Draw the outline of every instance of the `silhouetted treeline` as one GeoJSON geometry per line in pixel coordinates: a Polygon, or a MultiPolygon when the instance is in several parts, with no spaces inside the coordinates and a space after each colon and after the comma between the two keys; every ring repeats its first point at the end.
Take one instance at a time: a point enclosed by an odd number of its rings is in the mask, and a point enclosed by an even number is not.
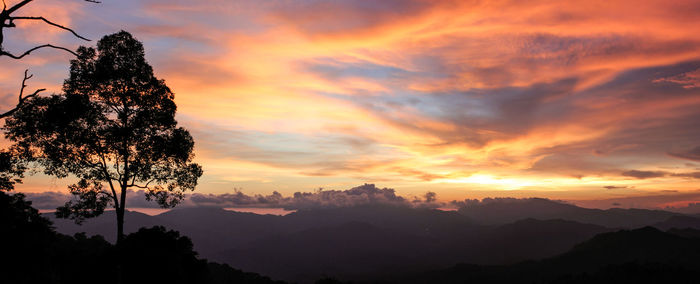
{"type": "Polygon", "coordinates": [[[0,191],[0,243],[2,255],[0,262],[0,283],[195,283],[283,283],[252,273],[246,273],[221,264],[213,263],[198,258],[190,239],[163,227],[142,228],[136,232],[128,235],[119,246],[113,245],[100,236],[86,237],[84,233],[71,236],[56,233],[47,219],[41,216],[21,194],[10,194],[0,191]]]}

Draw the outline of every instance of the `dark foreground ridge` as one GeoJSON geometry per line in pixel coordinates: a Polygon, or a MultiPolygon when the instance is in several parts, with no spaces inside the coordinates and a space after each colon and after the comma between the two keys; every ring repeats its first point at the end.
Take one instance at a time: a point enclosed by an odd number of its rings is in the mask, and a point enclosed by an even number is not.
{"type": "Polygon", "coordinates": [[[101,236],[88,237],[84,234],[69,236],[54,232],[51,222],[42,216],[24,200],[21,194],[10,195],[0,191],[0,243],[2,254],[0,265],[0,283],[203,283],[220,284],[227,283],[244,283],[257,284],[284,283],[253,273],[246,273],[226,265],[207,261],[198,257],[189,238],[160,226],[140,229],[136,232],[129,234],[119,246],[112,245],[101,236]]]}
{"type": "MultiPolygon", "coordinates": [[[[285,283],[270,278],[300,283],[694,283],[700,269],[700,231],[692,228],[697,220],[674,216],[656,225],[671,228],[662,230],[650,227],[624,230],[560,219],[540,220],[529,218],[502,225],[476,224],[472,219],[457,212],[389,206],[369,206],[303,211],[285,216],[258,215],[211,208],[182,209],[155,216],[133,213],[127,224],[133,230],[118,247],[101,237],[79,233],[70,236],[54,232],[49,220],[44,218],[24,200],[22,194],[11,195],[0,193],[2,214],[0,238],[4,258],[0,267],[3,283],[285,283]],[[190,239],[160,225],[191,235],[212,255],[218,255],[217,263],[201,258],[196,252],[190,239]],[[140,223],[151,228],[137,228],[140,223]]],[[[114,228],[99,218],[86,223],[83,229],[114,228]]]]}
{"type": "Polygon", "coordinates": [[[400,281],[407,283],[697,283],[700,272],[700,235],[700,231],[693,229],[677,230],[666,232],[650,227],[601,234],[576,246],[568,252],[558,256],[538,261],[531,261],[505,266],[485,266],[461,264],[448,269],[427,273],[400,281]]]}

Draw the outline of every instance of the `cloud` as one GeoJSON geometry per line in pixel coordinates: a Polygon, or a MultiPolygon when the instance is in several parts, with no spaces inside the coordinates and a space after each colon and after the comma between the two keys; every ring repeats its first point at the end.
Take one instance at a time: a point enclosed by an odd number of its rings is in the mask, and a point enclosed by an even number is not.
{"type": "Polygon", "coordinates": [[[665,82],[672,83],[680,85],[684,88],[689,89],[700,87],[700,69],[695,69],[697,70],[687,72],[672,76],[668,77],[660,78],[653,81],[655,83],[660,83],[665,82]]]}
{"type": "Polygon", "coordinates": [[[534,201],[547,201],[555,203],[567,203],[566,201],[560,200],[556,200],[545,198],[524,198],[502,197],[498,197],[494,198],[484,198],[480,200],[478,199],[465,199],[462,201],[451,201],[450,204],[459,208],[470,208],[487,206],[493,204],[517,204],[530,203],[534,201]]]}
{"type": "Polygon", "coordinates": [[[389,0],[377,2],[350,1],[346,0],[336,1],[312,1],[297,2],[293,5],[278,5],[271,13],[269,19],[274,23],[278,23],[287,26],[292,26],[304,34],[312,38],[353,35],[358,36],[366,35],[392,29],[400,25],[399,22],[406,22],[413,18],[419,17],[440,4],[423,1],[415,1],[389,0]]]}
{"type": "Polygon", "coordinates": [[[603,188],[610,190],[615,189],[622,189],[631,188],[627,186],[615,186],[609,185],[611,186],[604,186],[603,188]]]}
{"type": "Polygon", "coordinates": [[[689,172],[687,173],[676,173],[672,174],[672,176],[679,177],[689,178],[696,179],[700,179],[700,172],[689,172]]]}
{"type": "MultiPolygon", "coordinates": [[[[46,192],[40,192],[22,193],[26,195],[26,199],[32,202],[32,206],[38,209],[47,210],[52,210],[63,205],[74,197],[67,192],[48,191],[46,192]]],[[[157,203],[145,200],[145,192],[142,190],[134,191],[130,189],[127,193],[127,198],[126,203],[129,208],[160,208],[157,203]]]]}
{"type": "Polygon", "coordinates": [[[700,161],[700,146],[699,146],[690,150],[682,152],[670,152],[667,154],[673,157],[695,161],[700,161]]]}
{"type": "MultiPolygon", "coordinates": [[[[303,187],[391,180],[399,188],[415,188],[428,182],[438,191],[453,189],[442,182],[464,182],[463,187],[482,186],[499,191],[500,185],[484,185],[468,182],[474,173],[492,176],[494,181],[515,177],[530,185],[551,180],[546,189],[596,187],[598,194],[607,192],[598,181],[612,178],[611,184],[643,190],[671,187],[683,191],[697,187],[689,174],[657,176],[650,185],[650,173],[628,172],[630,178],[620,181],[620,168],[655,169],[672,164],[674,158],[699,161],[700,148],[682,152],[670,144],[692,148],[700,138],[698,129],[700,96],[697,80],[700,67],[700,34],[686,27],[700,25],[697,1],[589,1],[581,4],[564,1],[397,1],[246,1],[122,0],[93,5],[51,0],[34,3],[35,11],[76,29],[92,39],[125,28],[143,41],[149,61],[176,94],[179,121],[191,130],[197,144],[197,161],[206,166],[199,192],[221,192],[221,184],[250,187],[252,193],[268,192],[293,180],[303,187]]],[[[16,98],[18,76],[27,66],[36,76],[30,84],[59,92],[68,67],[69,55],[47,50],[34,54],[20,65],[2,60],[0,100],[10,106],[16,98]]],[[[72,47],[82,43],[60,29],[40,30],[43,25],[17,27],[5,35],[15,51],[47,39],[72,47]]]]}
{"type": "Polygon", "coordinates": [[[654,178],[663,177],[667,175],[669,173],[662,171],[650,171],[632,170],[628,170],[630,171],[626,171],[622,172],[622,176],[632,177],[634,178],[641,179],[654,178]]]}
{"type": "MultiPolygon", "coordinates": [[[[326,190],[320,189],[314,192],[296,192],[290,196],[284,196],[276,191],[268,195],[256,194],[248,195],[237,189],[234,193],[214,194],[207,194],[197,193],[187,194],[185,199],[180,206],[205,206],[228,207],[279,208],[290,210],[300,210],[328,208],[350,207],[364,205],[383,205],[436,208],[442,205],[437,199],[437,193],[428,191],[424,196],[409,198],[397,195],[394,189],[388,188],[379,188],[372,184],[364,184],[364,185],[345,190],[326,190]]],[[[73,197],[67,193],[59,192],[43,192],[41,193],[26,193],[27,200],[32,201],[34,207],[40,209],[54,209],[63,205],[73,197]]],[[[127,208],[159,208],[155,202],[145,201],[143,190],[133,191],[129,190],[127,194],[127,208]]]]}
{"type": "Polygon", "coordinates": [[[396,194],[394,189],[377,187],[373,184],[366,184],[346,190],[326,190],[320,189],[314,192],[296,192],[291,196],[286,197],[277,192],[267,195],[256,194],[248,195],[240,191],[230,194],[206,194],[194,193],[188,197],[188,204],[196,206],[243,207],[282,208],[289,210],[301,210],[325,208],[351,207],[362,205],[386,205],[416,207],[437,207],[441,204],[436,201],[436,194],[432,192],[427,192],[423,198],[415,198],[411,200],[396,194]]]}
{"type": "Polygon", "coordinates": [[[685,191],[685,192],[670,190],[662,190],[655,192],[645,192],[638,196],[632,196],[600,199],[580,200],[571,200],[571,202],[579,206],[591,208],[609,208],[612,203],[619,203],[616,206],[627,208],[663,209],[669,206],[678,206],[678,204],[682,204],[682,206],[690,202],[696,202],[700,201],[700,191],[685,191]]]}
{"type": "Polygon", "coordinates": [[[27,200],[32,202],[32,207],[39,209],[55,209],[60,206],[63,206],[66,202],[70,200],[71,196],[69,194],[61,192],[50,192],[32,193],[24,193],[27,200]]]}

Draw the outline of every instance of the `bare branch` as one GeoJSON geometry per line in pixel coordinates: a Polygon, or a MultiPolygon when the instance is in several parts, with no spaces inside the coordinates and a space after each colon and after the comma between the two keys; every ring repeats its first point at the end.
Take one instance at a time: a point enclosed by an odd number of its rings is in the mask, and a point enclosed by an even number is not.
{"type": "Polygon", "coordinates": [[[12,22],[14,20],[41,20],[47,23],[48,24],[56,27],[70,32],[75,36],[81,39],[88,41],[90,41],[91,40],[77,34],[73,29],[72,29],[56,23],[52,22],[45,18],[40,16],[41,17],[31,17],[22,16],[18,17],[11,17],[8,19],[12,22]]]}
{"type": "Polygon", "coordinates": [[[0,50],[0,56],[4,55],[10,57],[14,59],[20,59],[28,55],[35,50],[47,47],[66,51],[72,54],[77,57],[77,53],[67,48],[50,44],[45,44],[43,45],[37,46],[26,51],[23,54],[19,55],[15,55],[10,53],[3,50],[0,50]]]}
{"type": "Polygon", "coordinates": [[[27,99],[37,96],[41,92],[46,90],[45,88],[37,89],[31,94],[24,96],[24,91],[27,86],[26,81],[34,76],[30,74],[28,76],[28,70],[25,70],[18,98],[18,104],[12,109],[4,113],[0,114],[0,119],[7,117],[13,114],[22,107],[27,99]]]}
{"type": "MultiPolygon", "coordinates": [[[[3,9],[0,13],[0,56],[7,56],[16,59],[20,59],[29,54],[35,50],[46,47],[67,51],[76,56],[78,55],[73,51],[67,48],[50,44],[40,45],[28,50],[20,55],[13,54],[4,50],[3,43],[4,38],[3,33],[3,28],[12,28],[16,27],[14,20],[39,20],[43,21],[49,25],[71,32],[75,36],[83,40],[90,41],[90,40],[80,35],[70,28],[53,22],[43,17],[34,17],[22,16],[14,17],[12,14],[34,0],[24,0],[8,8],[4,0],[3,0],[3,9]]],[[[82,1],[93,3],[101,3],[100,1],[92,0],[84,0],[82,1]]]]}
{"type": "Polygon", "coordinates": [[[31,94],[27,96],[23,97],[25,87],[26,88],[27,87],[26,82],[29,79],[33,77],[33,73],[28,75],[28,69],[26,69],[24,73],[24,77],[22,81],[21,87],[19,95],[19,99],[18,106],[20,106],[25,100],[29,98],[34,97],[40,92],[41,92],[47,89],[44,88],[36,90],[31,94]]]}
{"type": "Polygon", "coordinates": [[[155,179],[151,179],[144,185],[139,185],[134,183],[134,180],[132,180],[132,183],[127,186],[129,187],[135,187],[143,189],[148,189],[150,184],[155,181],[157,180],[155,179]]]}
{"type": "Polygon", "coordinates": [[[115,207],[115,209],[119,208],[119,200],[114,186],[112,180],[111,176],[108,171],[107,167],[107,163],[104,157],[104,155],[100,154],[101,162],[101,167],[106,178],[107,178],[112,194],[113,199],[115,203],[114,209],[115,207]]]}

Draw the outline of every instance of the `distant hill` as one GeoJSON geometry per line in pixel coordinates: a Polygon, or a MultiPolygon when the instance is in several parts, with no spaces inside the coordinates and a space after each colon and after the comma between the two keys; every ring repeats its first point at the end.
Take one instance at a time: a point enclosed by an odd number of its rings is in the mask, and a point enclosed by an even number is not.
{"type": "Polygon", "coordinates": [[[375,278],[392,278],[410,271],[434,269],[448,266],[461,261],[480,263],[511,263],[528,259],[550,256],[565,251],[574,245],[608,229],[598,226],[559,220],[542,221],[530,219],[496,228],[482,228],[469,234],[444,235],[439,238],[417,232],[412,233],[365,223],[351,222],[340,225],[313,228],[294,233],[266,238],[250,244],[245,248],[225,251],[216,259],[246,270],[259,272],[272,277],[305,282],[327,274],[345,279],[364,280],[375,278]]]}
{"type": "Polygon", "coordinates": [[[244,248],[226,251],[222,253],[220,260],[245,270],[268,273],[273,277],[297,281],[310,282],[324,275],[331,275],[348,279],[354,279],[360,276],[383,274],[382,270],[399,271],[405,272],[414,263],[420,268],[426,268],[426,260],[421,258],[432,243],[426,238],[408,234],[402,234],[392,230],[383,229],[367,223],[351,222],[340,225],[314,228],[290,234],[270,237],[257,241],[244,248]]]}
{"type": "Polygon", "coordinates": [[[606,210],[582,208],[574,205],[541,198],[518,199],[510,198],[498,198],[475,202],[465,204],[459,208],[458,212],[481,224],[492,225],[509,223],[519,220],[529,218],[544,220],[553,219],[561,219],[603,226],[613,228],[637,228],[664,221],[672,216],[679,216],[683,214],[659,210],[611,208],[606,210]]]}
{"type": "Polygon", "coordinates": [[[307,228],[330,225],[334,225],[351,222],[365,222],[379,227],[414,233],[420,232],[427,236],[433,236],[440,233],[453,233],[457,231],[473,230],[481,227],[468,218],[455,212],[432,209],[385,205],[363,205],[361,206],[297,211],[283,217],[285,226],[291,231],[301,228],[307,228]]]}
{"type": "Polygon", "coordinates": [[[189,236],[195,244],[195,248],[203,255],[214,256],[223,250],[243,245],[263,237],[283,232],[279,224],[283,223],[281,216],[271,215],[261,215],[252,213],[229,211],[214,207],[192,207],[188,208],[178,208],[153,217],[172,224],[172,228],[182,232],[189,236]]]}
{"type": "Polygon", "coordinates": [[[698,229],[687,228],[683,229],[672,228],[666,232],[676,235],[687,238],[696,238],[700,239],[700,230],[698,229]]]}
{"type": "Polygon", "coordinates": [[[630,231],[625,230],[597,235],[593,238],[576,246],[566,253],[540,261],[530,261],[508,266],[484,266],[469,264],[461,264],[448,269],[422,274],[401,280],[402,283],[697,283],[697,276],[700,271],[700,239],[684,237],[650,227],[630,231]]]}
{"type": "Polygon", "coordinates": [[[696,229],[700,229],[700,218],[693,217],[689,216],[673,216],[661,222],[656,223],[651,226],[663,230],[668,230],[672,228],[680,229],[691,228],[696,229]]]}
{"type": "MultiPolygon", "coordinates": [[[[101,235],[108,241],[114,243],[116,240],[116,218],[115,211],[107,211],[97,218],[88,219],[81,225],[76,225],[72,220],[55,218],[57,217],[52,213],[42,215],[49,219],[53,224],[57,232],[68,235],[73,235],[80,232],[85,232],[89,235],[101,235]]],[[[126,211],[125,215],[124,230],[125,234],[136,232],[140,228],[144,227],[163,226],[169,228],[175,228],[174,224],[155,216],[150,216],[139,212],[131,211],[126,211]]]]}
{"type": "Polygon", "coordinates": [[[491,229],[486,232],[471,252],[465,252],[465,254],[480,255],[477,263],[500,264],[511,263],[520,261],[550,257],[570,249],[574,245],[588,239],[597,234],[610,231],[610,228],[595,225],[563,220],[548,220],[544,221],[532,219],[525,219],[491,229]]]}
{"type": "MultiPolygon", "coordinates": [[[[506,203],[486,203],[481,206],[464,207],[459,212],[412,208],[404,206],[372,205],[299,211],[285,216],[265,215],[229,211],[218,208],[200,207],[180,208],[154,216],[131,212],[126,216],[126,232],[132,232],[141,226],[163,225],[190,237],[197,251],[206,258],[279,279],[308,282],[323,276],[334,276],[351,280],[363,280],[375,278],[388,278],[414,271],[444,268],[461,262],[482,265],[505,265],[527,260],[551,257],[565,252],[575,245],[601,233],[616,230],[598,223],[612,224],[622,228],[621,223],[651,225],[664,229],[694,224],[694,218],[663,211],[631,209],[593,210],[543,199],[527,199],[516,202],[511,207],[506,203]],[[587,224],[581,220],[595,221],[587,224]]],[[[114,237],[114,215],[108,212],[103,216],[88,221],[81,227],[64,220],[54,220],[58,231],[69,234],[81,231],[91,234],[103,234],[112,241],[114,237]]]]}

